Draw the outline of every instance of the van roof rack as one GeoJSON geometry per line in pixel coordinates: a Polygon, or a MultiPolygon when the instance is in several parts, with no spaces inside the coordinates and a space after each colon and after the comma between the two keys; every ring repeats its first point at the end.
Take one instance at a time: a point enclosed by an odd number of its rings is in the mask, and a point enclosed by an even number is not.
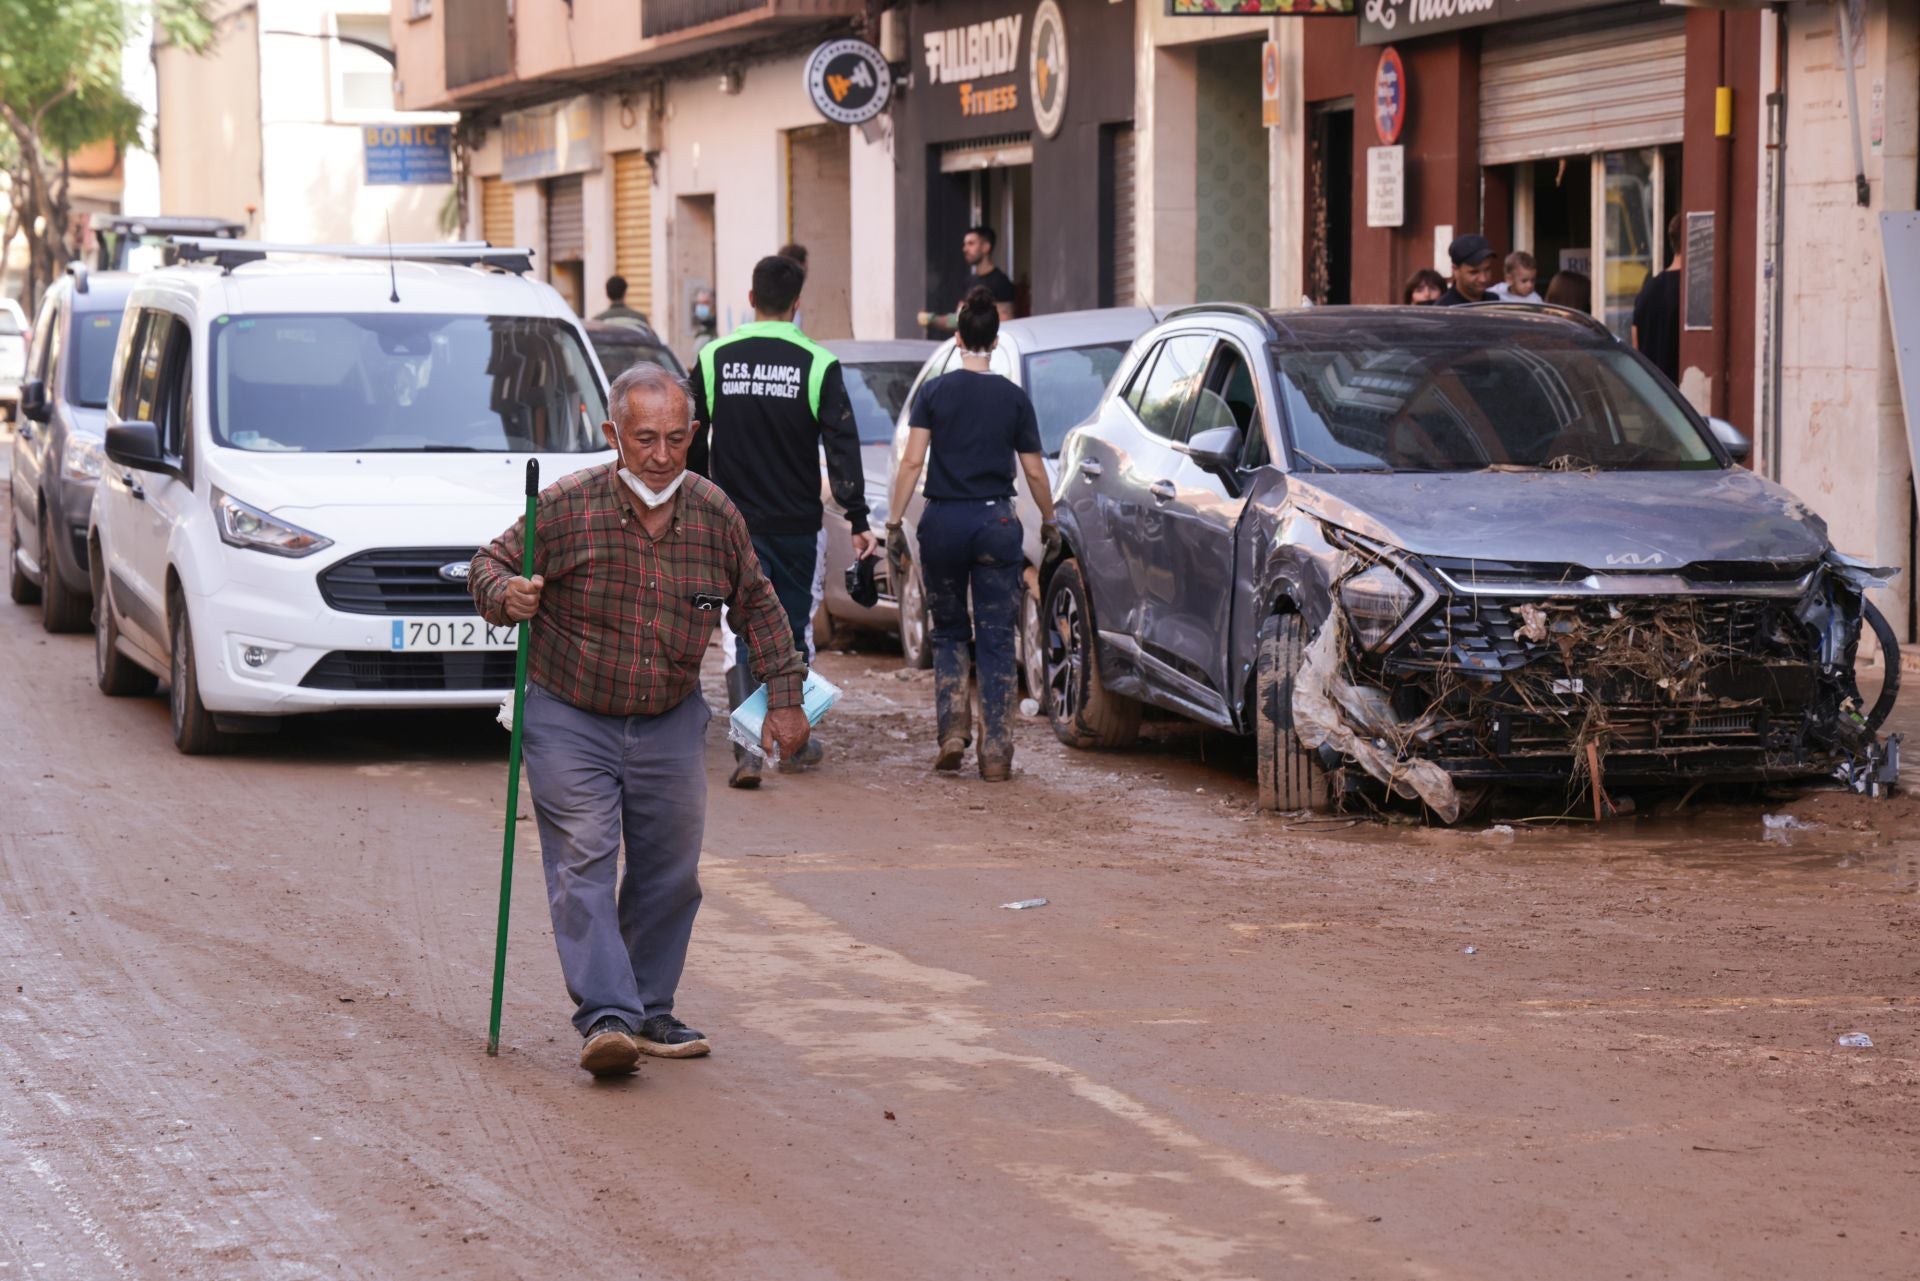
{"type": "Polygon", "coordinates": [[[415,243],[364,245],[346,244],[295,244],[185,236],[171,237],[181,262],[210,262],[229,274],[235,267],[264,260],[271,255],[301,255],[379,261],[391,259],[476,267],[488,267],[516,274],[527,274],[531,269],[532,249],[494,248],[485,242],[415,243]]]}

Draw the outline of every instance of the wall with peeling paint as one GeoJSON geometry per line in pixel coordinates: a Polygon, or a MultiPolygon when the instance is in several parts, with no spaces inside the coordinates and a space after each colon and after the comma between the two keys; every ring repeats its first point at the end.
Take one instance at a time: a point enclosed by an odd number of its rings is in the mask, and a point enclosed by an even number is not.
{"type": "Polygon", "coordinates": [[[1906,571],[1881,607],[1908,640],[1913,640],[1909,605],[1914,570],[1913,487],[1882,277],[1879,213],[1914,208],[1920,188],[1920,8],[1909,0],[1867,0],[1865,29],[1855,69],[1872,202],[1866,209],[1856,204],[1846,85],[1831,5],[1788,5],[1784,53],[1787,106],[1781,480],[1827,520],[1836,547],[1906,571]]]}

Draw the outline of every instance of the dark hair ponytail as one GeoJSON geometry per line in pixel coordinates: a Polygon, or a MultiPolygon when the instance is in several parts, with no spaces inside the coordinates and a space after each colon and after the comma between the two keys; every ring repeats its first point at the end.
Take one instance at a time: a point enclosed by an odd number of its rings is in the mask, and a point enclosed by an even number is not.
{"type": "Polygon", "coordinates": [[[958,313],[957,328],[961,346],[968,352],[984,353],[991,347],[997,336],[1000,320],[998,305],[987,287],[975,285],[968,293],[958,313]]]}

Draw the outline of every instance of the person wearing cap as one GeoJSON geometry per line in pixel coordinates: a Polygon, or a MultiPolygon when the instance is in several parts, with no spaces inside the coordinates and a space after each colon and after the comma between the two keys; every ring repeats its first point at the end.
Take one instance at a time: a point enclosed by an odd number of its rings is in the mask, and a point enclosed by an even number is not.
{"type": "Polygon", "coordinates": [[[1481,302],[1488,299],[1487,289],[1492,279],[1495,254],[1489,241],[1480,234],[1470,233],[1454,238],[1449,247],[1449,255],[1453,268],[1451,283],[1438,300],[1438,306],[1455,306],[1481,302]]]}

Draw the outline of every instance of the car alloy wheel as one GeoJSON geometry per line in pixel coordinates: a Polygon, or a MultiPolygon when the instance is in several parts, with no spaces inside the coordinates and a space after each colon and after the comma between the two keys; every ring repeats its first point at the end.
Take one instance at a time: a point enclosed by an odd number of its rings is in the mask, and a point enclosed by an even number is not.
{"type": "Polygon", "coordinates": [[[900,631],[904,660],[908,668],[925,670],[933,667],[930,640],[930,619],[926,602],[924,586],[917,563],[910,567],[899,599],[900,631]]]}
{"type": "Polygon", "coordinates": [[[1047,712],[1057,738],[1068,745],[1079,749],[1127,747],[1137,739],[1143,708],[1136,700],[1111,692],[1103,685],[1095,643],[1095,620],[1077,562],[1069,558],[1059,565],[1049,583],[1043,613],[1047,634],[1047,712]]]}
{"type": "Polygon", "coordinates": [[[1020,617],[1021,669],[1027,695],[1041,704],[1043,712],[1048,702],[1049,682],[1046,641],[1041,624],[1042,612],[1040,602],[1032,592],[1023,590],[1020,617]]]}
{"type": "Polygon", "coordinates": [[[1086,660],[1077,600],[1074,593],[1062,590],[1053,594],[1048,613],[1049,625],[1044,636],[1047,706],[1058,715],[1070,716],[1083,697],[1085,665],[1086,660]]]}

